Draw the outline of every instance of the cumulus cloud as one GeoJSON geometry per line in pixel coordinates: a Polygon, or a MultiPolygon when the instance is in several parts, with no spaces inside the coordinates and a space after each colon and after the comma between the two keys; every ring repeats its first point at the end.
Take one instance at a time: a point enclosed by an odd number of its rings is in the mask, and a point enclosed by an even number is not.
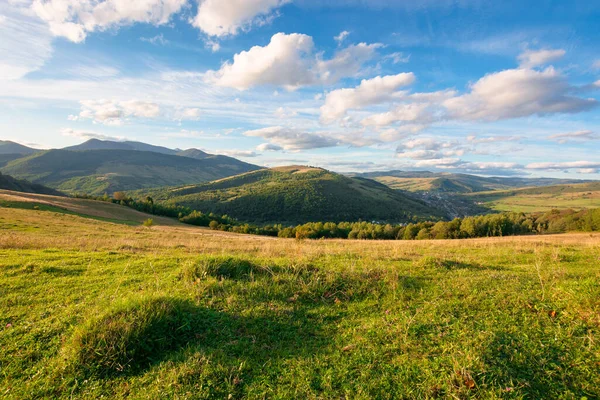
{"type": "Polygon", "coordinates": [[[351,76],[359,72],[361,66],[375,55],[375,51],[381,45],[375,44],[369,45],[364,43],[350,46],[337,52],[331,60],[323,60],[314,53],[314,43],[312,37],[307,35],[294,33],[290,34],[278,33],[273,35],[268,45],[264,46],[255,46],[247,50],[234,55],[232,62],[225,62],[218,71],[208,71],[205,76],[206,80],[219,86],[235,88],[239,90],[245,90],[255,86],[268,85],[281,86],[289,90],[294,90],[300,87],[322,83],[331,83],[345,76],[351,76]]]}
{"type": "Polygon", "coordinates": [[[486,75],[471,86],[471,91],[466,94],[445,100],[442,104],[446,109],[450,118],[465,120],[485,120],[490,121],[536,115],[543,115],[555,113],[575,113],[587,110],[597,105],[597,100],[577,97],[570,94],[573,90],[564,77],[554,69],[550,67],[542,71],[527,69],[512,69],[486,75]]]}
{"type": "Polygon", "coordinates": [[[278,126],[273,126],[254,130],[250,130],[243,133],[245,136],[262,138],[277,146],[289,151],[296,151],[321,148],[332,147],[339,145],[339,140],[331,137],[316,133],[307,132],[297,129],[278,126]]]}
{"type": "Polygon", "coordinates": [[[340,79],[345,77],[356,76],[360,71],[364,63],[372,59],[375,56],[377,48],[378,49],[384,46],[379,43],[370,44],[363,43],[351,45],[336,52],[332,58],[328,60],[318,59],[316,66],[316,71],[318,75],[318,79],[324,83],[335,83],[340,79]]]}
{"type": "Polygon", "coordinates": [[[544,49],[540,50],[527,50],[520,54],[517,58],[522,68],[531,68],[548,64],[549,63],[560,59],[566,54],[565,50],[561,49],[544,49]]]}
{"type": "Polygon", "coordinates": [[[160,115],[160,108],[158,104],[136,100],[123,101],[105,100],[85,100],[80,102],[81,106],[81,111],[78,116],[69,116],[69,120],[90,119],[97,123],[101,123],[107,125],[121,125],[127,117],[154,118],[160,115]]]}
{"type": "Polygon", "coordinates": [[[283,118],[281,119],[294,117],[298,115],[298,112],[294,110],[290,109],[286,107],[278,107],[274,114],[279,118],[283,118]]]}
{"type": "Polygon", "coordinates": [[[367,80],[362,80],[359,86],[352,88],[347,88],[335,90],[328,93],[325,99],[325,103],[321,108],[321,122],[326,123],[330,123],[345,116],[347,110],[354,109],[359,109],[368,106],[382,103],[403,96],[404,92],[399,92],[396,90],[400,87],[412,84],[415,79],[414,73],[400,73],[400,74],[381,77],[380,76],[367,80]]]}
{"type": "Polygon", "coordinates": [[[407,158],[415,160],[449,159],[451,157],[458,157],[463,156],[466,150],[456,141],[445,141],[432,138],[418,138],[414,139],[408,140],[399,145],[396,150],[396,157],[401,158],[407,158]]]}
{"type": "Polygon", "coordinates": [[[103,0],[34,0],[31,6],[32,11],[40,18],[48,23],[51,33],[55,36],[60,36],[77,43],[84,41],[89,32],[99,31],[140,22],[161,25],[168,23],[172,15],[178,13],[187,2],[187,0],[103,0]]]}
{"type": "Polygon", "coordinates": [[[596,140],[600,139],[600,136],[596,135],[593,131],[587,130],[582,130],[578,131],[570,132],[555,134],[548,136],[548,139],[555,141],[562,144],[572,141],[585,141],[596,140]]]}
{"type": "Polygon", "coordinates": [[[274,11],[291,0],[204,0],[199,5],[197,14],[191,23],[209,36],[220,37],[231,35],[235,35],[242,30],[248,30],[254,25],[263,25],[270,22],[276,15],[274,11]]]}

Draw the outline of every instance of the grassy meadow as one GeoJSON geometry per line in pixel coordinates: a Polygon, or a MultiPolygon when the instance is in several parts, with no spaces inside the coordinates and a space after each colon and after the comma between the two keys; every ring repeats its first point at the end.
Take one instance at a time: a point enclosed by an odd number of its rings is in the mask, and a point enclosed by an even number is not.
{"type": "Polygon", "coordinates": [[[85,212],[67,214],[59,209],[27,209],[15,206],[0,208],[0,395],[6,399],[57,398],[211,399],[216,398],[401,399],[592,399],[600,397],[600,234],[576,234],[445,241],[403,241],[295,240],[231,234],[172,223],[148,227],[84,217],[85,212]]]}
{"type": "Polygon", "coordinates": [[[468,198],[494,210],[499,211],[522,212],[540,212],[549,211],[553,209],[577,209],[596,208],[600,207],[600,183],[594,181],[593,183],[547,186],[549,187],[524,188],[511,190],[493,191],[468,194],[468,198]]]}

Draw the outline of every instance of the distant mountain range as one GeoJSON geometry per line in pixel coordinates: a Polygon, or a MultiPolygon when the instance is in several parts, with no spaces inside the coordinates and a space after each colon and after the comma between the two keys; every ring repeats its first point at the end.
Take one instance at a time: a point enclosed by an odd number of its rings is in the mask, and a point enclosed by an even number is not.
{"type": "Polygon", "coordinates": [[[256,171],[208,183],[177,188],[167,188],[151,190],[144,190],[133,193],[133,197],[144,198],[149,195],[156,201],[168,204],[185,206],[202,211],[228,215],[243,221],[253,222],[290,223],[301,223],[311,221],[356,221],[360,219],[370,221],[406,222],[416,219],[438,219],[445,216],[441,212],[428,206],[422,201],[401,191],[393,190],[370,179],[352,178],[321,169],[299,166],[290,166],[256,171]]]}
{"type": "Polygon", "coordinates": [[[209,154],[197,149],[175,150],[138,142],[121,142],[92,139],[82,144],[61,149],[28,152],[4,162],[0,155],[0,172],[22,179],[41,184],[69,193],[99,194],[153,187],[202,183],[262,168],[227,156],[209,154]]]}
{"type": "Polygon", "coordinates": [[[563,179],[543,178],[503,177],[484,177],[466,174],[446,173],[436,173],[428,171],[387,171],[383,172],[356,173],[350,175],[373,179],[392,188],[414,192],[462,193],[467,193],[480,192],[494,190],[504,190],[523,187],[533,187],[563,184],[583,183],[588,181],[563,179]]]}

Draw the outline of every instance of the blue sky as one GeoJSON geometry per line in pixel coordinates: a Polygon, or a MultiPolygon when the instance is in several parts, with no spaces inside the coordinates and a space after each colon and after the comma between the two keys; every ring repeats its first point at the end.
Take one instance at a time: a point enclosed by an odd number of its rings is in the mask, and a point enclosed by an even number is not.
{"type": "Polygon", "coordinates": [[[461,172],[489,175],[523,175],[600,179],[600,29],[600,1],[575,1],[401,0],[32,0],[5,0],[0,3],[0,137],[41,148],[65,147],[92,138],[141,141],[174,148],[194,147],[262,165],[311,164],[342,172],[403,169],[461,172]]]}

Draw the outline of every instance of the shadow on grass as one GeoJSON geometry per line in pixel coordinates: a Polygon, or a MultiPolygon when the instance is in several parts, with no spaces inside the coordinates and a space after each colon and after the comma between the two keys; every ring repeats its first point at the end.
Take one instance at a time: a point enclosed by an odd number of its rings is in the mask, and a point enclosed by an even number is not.
{"type": "Polygon", "coordinates": [[[199,306],[185,300],[163,297],[130,303],[117,308],[79,328],[63,350],[68,362],[67,368],[77,376],[84,377],[111,378],[143,373],[152,366],[187,348],[204,351],[226,351],[230,357],[252,356],[254,362],[284,355],[288,357],[300,354],[308,354],[307,347],[326,346],[328,340],[319,333],[323,319],[316,320],[303,308],[287,314],[271,318],[267,316],[253,317],[240,316],[199,306]]]}
{"type": "Polygon", "coordinates": [[[458,270],[462,269],[471,270],[475,270],[479,271],[484,270],[494,270],[498,271],[505,270],[505,268],[497,266],[490,265],[486,265],[475,263],[470,263],[449,259],[438,258],[438,257],[425,256],[415,262],[416,265],[422,268],[444,269],[447,270],[458,270]]]}
{"type": "Polygon", "coordinates": [[[556,341],[554,337],[534,339],[523,335],[502,332],[497,334],[489,344],[488,350],[483,359],[486,364],[486,375],[490,376],[490,381],[494,386],[517,392],[533,399],[568,398],[597,398],[600,392],[591,393],[581,378],[586,373],[574,370],[573,353],[576,349],[570,349],[556,341]]]}

